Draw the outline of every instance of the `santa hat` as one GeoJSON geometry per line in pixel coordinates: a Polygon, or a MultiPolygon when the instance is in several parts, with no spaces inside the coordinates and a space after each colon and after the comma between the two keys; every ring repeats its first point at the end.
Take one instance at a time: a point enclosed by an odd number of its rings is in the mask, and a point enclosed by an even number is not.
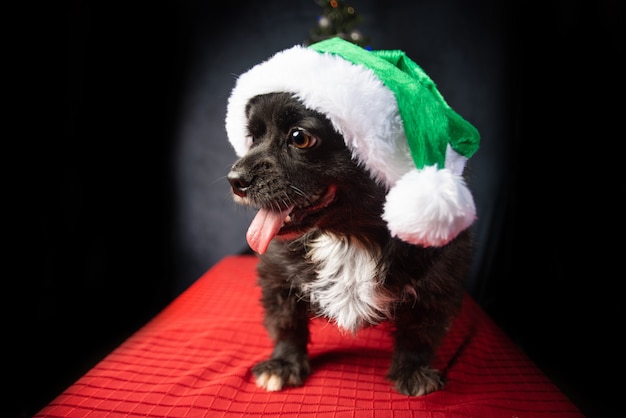
{"type": "Polygon", "coordinates": [[[388,188],[383,215],[391,234],[407,242],[427,246],[443,246],[472,224],[476,216],[475,203],[462,175],[467,159],[475,153],[479,144],[479,132],[447,104],[428,75],[401,50],[368,50],[339,38],[333,38],[308,46],[295,46],[277,53],[267,60],[253,67],[239,77],[228,101],[226,119],[226,133],[238,157],[244,155],[251,145],[251,139],[247,133],[245,109],[249,100],[257,95],[275,92],[290,92],[308,108],[324,114],[343,137],[355,160],[369,171],[371,177],[388,188]]]}

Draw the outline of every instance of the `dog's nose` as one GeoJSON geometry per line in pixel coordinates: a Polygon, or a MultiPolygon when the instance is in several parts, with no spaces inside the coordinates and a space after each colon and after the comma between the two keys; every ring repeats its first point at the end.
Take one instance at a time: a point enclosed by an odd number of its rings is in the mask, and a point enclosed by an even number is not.
{"type": "Polygon", "coordinates": [[[235,171],[230,171],[227,176],[227,178],[231,186],[233,193],[241,197],[245,197],[248,189],[251,184],[251,180],[246,178],[246,176],[239,172],[235,171]]]}

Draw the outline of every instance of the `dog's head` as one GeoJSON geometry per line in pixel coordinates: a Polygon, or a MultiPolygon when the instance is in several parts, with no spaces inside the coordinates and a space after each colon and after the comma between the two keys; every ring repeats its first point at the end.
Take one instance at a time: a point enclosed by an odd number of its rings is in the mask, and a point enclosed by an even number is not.
{"type": "Polygon", "coordinates": [[[341,136],[324,115],[309,109],[288,93],[270,93],[253,97],[246,106],[247,132],[252,139],[252,144],[246,154],[234,163],[228,177],[236,202],[260,209],[247,232],[248,244],[258,253],[262,254],[275,236],[285,239],[295,238],[316,228],[343,233],[362,224],[385,226],[380,218],[386,190],[372,179],[368,173],[354,161],[341,136]]]}

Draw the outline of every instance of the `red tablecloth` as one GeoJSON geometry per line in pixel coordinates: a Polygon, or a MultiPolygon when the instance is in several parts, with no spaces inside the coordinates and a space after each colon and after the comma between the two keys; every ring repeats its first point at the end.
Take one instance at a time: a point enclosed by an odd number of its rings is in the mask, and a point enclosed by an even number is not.
{"type": "Polygon", "coordinates": [[[438,352],[435,365],[446,374],[447,384],[443,390],[421,397],[414,398],[397,394],[385,378],[390,359],[392,342],[385,324],[364,330],[355,337],[343,335],[333,326],[321,320],[312,322],[310,350],[312,373],[304,386],[270,393],[256,387],[249,369],[253,364],[269,356],[272,346],[264,328],[255,273],[256,256],[231,256],[224,259],[208,271],[165,309],[38,413],[36,417],[230,417],[254,416],[317,417],[507,417],[582,417],[581,413],[558,389],[502,332],[468,295],[465,300],[463,310],[438,352]]]}

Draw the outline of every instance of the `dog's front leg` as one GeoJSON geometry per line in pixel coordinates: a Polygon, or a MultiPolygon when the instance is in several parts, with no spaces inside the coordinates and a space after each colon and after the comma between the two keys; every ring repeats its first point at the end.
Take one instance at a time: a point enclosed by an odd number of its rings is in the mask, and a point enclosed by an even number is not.
{"type": "Polygon", "coordinates": [[[399,314],[395,325],[396,329],[394,334],[395,342],[391,365],[387,377],[395,383],[396,390],[403,394],[411,396],[421,396],[441,389],[444,383],[438,371],[430,367],[436,348],[445,334],[447,319],[443,317],[441,313],[429,313],[410,309],[399,314]]]}
{"type": "Polygon", "coordinates": [[[310,372],[310,367],[307,350],[309,336],[308,323],[308,309],[306,303],[299,298],[288,289],[279,289],[268,286],[263,286],[263,294],[262,301],[265,311],[265,325],[274,343],[274,347],[271,358],[254,366],[252,370],[256,378],[257,386],[269,391],[279,391],[285,386],[298,386],[302,384],[310,372]]]}

